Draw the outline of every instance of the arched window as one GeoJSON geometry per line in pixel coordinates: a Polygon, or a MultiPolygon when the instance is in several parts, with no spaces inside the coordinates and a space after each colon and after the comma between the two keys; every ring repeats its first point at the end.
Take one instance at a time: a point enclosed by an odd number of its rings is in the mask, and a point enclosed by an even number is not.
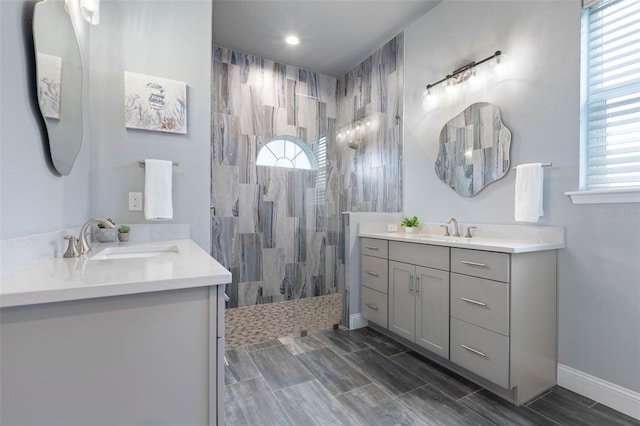
{"type": "Polygon", "coordinates": [[[317,161],[312,151],[303,141],[291,136],[278,136],[259,149],[257,157],[256,164],[263,166],[269,166],[309,170],[313,170],[317,169],[317,161]]]}

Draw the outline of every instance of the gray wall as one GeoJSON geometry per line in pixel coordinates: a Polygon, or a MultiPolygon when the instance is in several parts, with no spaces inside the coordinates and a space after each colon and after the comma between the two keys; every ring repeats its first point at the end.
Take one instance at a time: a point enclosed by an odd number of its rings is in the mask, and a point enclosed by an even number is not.
{"type": "MultiPolygon", "coordinates": [[[[0,119],[0,239],[11,238],[52,231],[81,225],[89,216],[89,143],[84,142],[72,171],[68,176],[62,177],[52,168],[46,136],[35,94],[35,74],[31,28],[34,1],[0,1],[0,43],[2,55],[2,65],[0,69],[0,90],[1,94],[0,119]]],[[[85,135],[88,128],[85,122],[85,135]]]]}
{"type": "Polygon", "coordinates": [[[567,231],[567,248],[559,251],[559,362],[579,370],[635,391],[640,391],[640,337],[638,326],[640,322],[640,225],[638,204],[573,205],[564,192],[577,190],[579,170],[579,93],[580,1],[545,2],[541,1],[499,2],[452,1],[442,3],[405,30],[406,83],[405,102],[405,213],[443,222],[452,215],[462,222],[514,223],[514,171],[473,198],[460,197],[436,177],[433,167],[438,150],[438,135],[445,122],[474,102],[485,101],[498,105],[502,109],[503,120],[513,133],[511,157],[513,165],[531,162],[553,162],[553,167],[545,170],[544,216],[540,224],[565,226],[567,231]],[[436,106],[423,107],[422,93],[426,84],[436,81],[468,61],[482,59],[498,49],[505,51],[510,69],[484,88],[444,99],[436,106]]]}
{"type": "Polygon", "coordinates": [[[143,212],[128,212],[128,191],[142,192],[144,188],[144,171],[136,162],[144,157],[178,161],[180,165],[174,168],[173,191],[174,223],[189,223],[191,227],[191,238],[208,252],[210,247],[209,222],[210,144],[211,2],[203,0],[193,1],[167,1],[160,4],[144,1],[101,1],[101,24],[91,28],[90,58],[91,72],[91,210],[92,214],[112,218],[119,223],[145,223],[143,212]],[[186,135],[127,129],[124,125],[123,71],[135,72],[187,82],[188,131],[186,135]]]}

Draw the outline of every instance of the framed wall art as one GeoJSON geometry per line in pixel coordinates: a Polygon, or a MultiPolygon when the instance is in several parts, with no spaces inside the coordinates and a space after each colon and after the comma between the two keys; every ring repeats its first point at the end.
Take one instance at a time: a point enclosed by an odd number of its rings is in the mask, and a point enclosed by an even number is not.
{"type": "Polygon", "coordinates": [[[187,86],[185,82],[124,71],[125,109],[125,126],[129,128],[183,134],[187,134],[187,100],[186,96],[187,86]]]}

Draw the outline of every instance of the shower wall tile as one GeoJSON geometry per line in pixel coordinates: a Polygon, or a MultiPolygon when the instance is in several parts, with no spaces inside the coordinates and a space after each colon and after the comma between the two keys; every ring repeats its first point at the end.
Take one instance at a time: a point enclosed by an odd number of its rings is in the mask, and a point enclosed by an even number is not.
{"type": "Polygon", "coordinates": [[[285,276],[283,282],[284,295],[286,300],[295,300],[307,297],[307,283],[306,276],[304,272],[304,263],[287,263],[285,266],[285,276]]]}
{"type": "Polygon", "coordinates": [[[261,290],[263,286],[261,281],[257,282],[242,282],[237,285],[237,292],[238,306],[245,306],[257,304],[260,296],[261,290]]]}
{"type": "Polygon", "coordinates": [[[296,95],[296,91],[297,81],[287,79],[286,96],[287,106],[287,124],[293,126],[298,126],[298,121],[297,117],[298,115],[298,96],[296,95]]]}
{"type": "Polygon", "coordinates": [[[236,165],[237,159],[238,144],[237,142],[240,138],[240,123],[237,117],[227,114],[213,114],[212,127],[213,149],[212,147],[213,165],[236,165]]]}
{"type": "Polygon", "coordinates": [[[238,159],[237,164],[239,168],[239,184],[251,184],[257,182],[256,169],[256,162],[257,150],[259,146],[262,146],[262,141],[260,137],[251,135],[242,135],[238,140],[237,157],[238,159]]]}
{"type": "Polygon", "coordinates": [[[234,266],[239,267],[239,283],[254,281],[258,281],[262,280],[262,243],[260,234],[237,234],[238,244],[235,246],[237,250],[234,257],[234,266]]]}
{"type": "Polygon", "coordinates": [[[213,47],[212,150],[212,205],[216,206],[212,220],[212,255],[232,271],[233,280],[228,307],[238,307],[300,299],[314,295],[335,294],[338,290],[334,276],[325,279],[327,253],[336,253],[336,247],[327,249],[329,219],[338,217],[338,205],[335,199],[340,177],[330,175],[336,162],[335,136],[327,133],[336,129],[338,107],[336,97],[337,79],[221,47],[213,47]],[[307,143],[312,152],[318,152],[318,140],[324,136],[327,155],[320,170],[307,171],[258,166],[255,160],[260,148],[278,135],[294,136],[307,143]]]}
{"type": "Polygon", "coordinates": [[[237,209],[239,193],[239,171],[237,166],[214,166],[212,169],[212,205],[215,209],[215,216],[226,217],[237,216],[237,209]]]}
{"type": "Polygon", "coordinates": [[[285,276],[285,263],[284,250],[280,249],[263,249],[263,296],[270,297],[280,296],[284,294],[284,291],[282,286],[285,276]]]}
{"type": "Polygon", "coordinates": [[[402,130],[401,121],[403,106],[403,34],[399,34],[356,67],[338,80],[338,128],[343,128],[356,120],[370,119],[375,128],[365,135],[363,144],[356,150],[347,147],[345,143],[337,143],[337,162],[335,171],[338,175],[339,201],[339,211],[370,212],[398,212],[402,210],[402,130]]]}
{"type": "Polygon", "coordinates": [[[239,200],[238,205],[238,227],[237,232],[244,234],[253,234],[257,232],[258,226],[258,210],[255,208],[258,204],[259,190],[259,186],[254,184],[239,184],[238,187],[239,200]]]}
{"type": "Polygon", "coordinates": [[[237,217],[225,217],[213,216],[211,230],[212,228],[212,256],[220,262],[225,267],[229,269],[232,265],[235,241],[237,217]]]}

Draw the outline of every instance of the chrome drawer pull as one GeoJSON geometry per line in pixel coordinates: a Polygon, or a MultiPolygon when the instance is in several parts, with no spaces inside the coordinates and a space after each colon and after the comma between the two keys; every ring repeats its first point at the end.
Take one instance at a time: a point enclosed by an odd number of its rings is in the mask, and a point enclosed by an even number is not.
{"type": "Polygon", "coordinates": [[[378,273],[370,271],[366,271],[367,273],[368,274],[375,277],[378,277],[379,275],[378,273]]]}
{"type": "Polygon", "coordinates": [[[411,275],[409,277],[410,282],[409,287],[409,293],[412,294],[413,294],[414,286],[414,277],[415,276],[411,275]]]}
{"type": "Polygon", "coordinates": [[[373,250],[377,251],[380,249],[378,248],[379,247],[369,246],[364,247],[370,250],[373,250]]]}
{"type": "Polygon", "coordinates": [[[486,307],[486,303],[481,302],[463,297],[460,297],[460,299],[466,302],[470,303],[484,307],[486,307]]]}
{"type": "Polygon", "coordinates": [[[462,260],[462,261],[459,262],[466,265],[482,267],[487,267],[487,265],[486,264],[462,260]]]}
{"type": "Polygon", "coordinates": [[[478,355],[486,358],[487,356],[486,354],[477,350],[467,346],[463,344],[460,345],[467,350],[472,352],[478,355]]]}
{"type": "Polygon", "coordinates": [[[379,310],[377,306],[367,303],[367,306],[372,309],[376,311],[378,311],[379,310]]]}

